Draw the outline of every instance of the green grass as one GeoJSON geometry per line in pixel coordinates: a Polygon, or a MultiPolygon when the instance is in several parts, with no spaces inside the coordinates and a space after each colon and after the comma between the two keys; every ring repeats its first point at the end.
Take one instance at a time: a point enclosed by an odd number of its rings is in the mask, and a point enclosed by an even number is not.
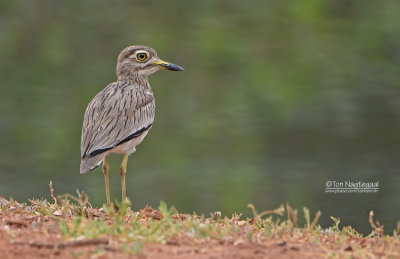
{"type": "MultiPolygon", "coordinates": [[[[52,219],[57,222],[61,236],[65,241],[104,238],[118,244],[121,250],[128,253],[140,253],[145,243],[159,243],[159,244],[208,242],[217,240],[235,245],[242,243],[253,244],[274,241],[291,240],[295,242],[300,239],[325,252],[332,257],[342,256],[351,251],[353,255],[364,257],[368,249],[374,251],[375,247],[383,242],[390,255],[399,255],[398,249],[400,241],[399,236],[400,225],[391,235],[384,235],[383,227],[373,220],[372,211],[369,219],[372,229],[370,234],[365,237],[350,226],[340,227],[340,219],[332,217],[333,223],[331,227],[323,229],[318,223],[321,214],[319,210],[313,216],[307,208],[302,209],[305,225],[299,227],[298,222],[299,213],[288,204],[273,210],[258,212],[254,206],[249,203],[249,208],[253,213],[253,218],[242,218],[240,213],[227,217],[216,211],[209,216],[190,214],[181,214],[173,207],[169,207],[162,201],[157,210],[148,207],[136,212],[131,210],[129,201],[100,208],[95,208],[91,205],[87,196],[82,192],[77,191],[76,196],[67,193],[56,198],[50,182],[50,190],[52,201],[34,199],[30,201],[30,205],[12,200],[7,203],[1,202],[1,216],[6,217],[16,214],[27,216],[44,216],[52,219]]],[[[99,247],[97,253],[103,253],[99,247]]]]}

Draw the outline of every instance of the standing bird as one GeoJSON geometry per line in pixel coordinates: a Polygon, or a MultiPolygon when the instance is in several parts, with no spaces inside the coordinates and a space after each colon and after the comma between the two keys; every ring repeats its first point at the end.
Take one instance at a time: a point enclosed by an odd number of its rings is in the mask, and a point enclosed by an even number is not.
{"type": "Polygon", "coordinates": [[[174,71],[183,71],[184,69],[174,64],[163,61],[158,58],[157,54],[152,48],[144,46],[129,46],[121,51],[118,57],[116,71],[118,80],[110,84],[106,87],[93,98],[86,109],[83,122],[81,141],[81,156],[80,173],[82,174],[95,169],[103,162],[102,170],[104,174],[107,200],[107,204],[110,205],[109,176],[109,168],[107,158],[110,153],[122,154],[123,158],[121,164],[120,169],[122,196],[122,201],[126,201],[126,195],[125,178],[128,156],[134,152],[137,145],[141,143],[153,124],[155,112],[155,102],[152,90],[149,84],[147,77],[160,69],[166,69],[174,71]]]}

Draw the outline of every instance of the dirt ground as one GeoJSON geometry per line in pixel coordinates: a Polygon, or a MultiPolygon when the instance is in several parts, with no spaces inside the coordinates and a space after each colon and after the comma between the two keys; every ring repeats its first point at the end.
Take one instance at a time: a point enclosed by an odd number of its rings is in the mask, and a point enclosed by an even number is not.
{"type": "Polygon", "coordinates": [[[262,243],[249,243],[242,239],[232,240],[202,240],[178,239],[169,241],[164,244],[145,244],[142,250],[139,254],[128,254],[123,252],[110,240],[105,239],[91,240],[87,243],[81,242],[67,242],[61,238],[58,228],[58,224],[52,219],[41,219],[45,221],[43,225],[48,231],[47,235],[33,231],[31,223],[39,220],[34,218],[19,220],[15,222],[2,218],[0,241],[0,257],[4,259],[11,258],[24,258],[28,259],[43,258],[57,258],[61,259],[68,258],[177,258],[274,258],[299,258],[322,257],[325,252],[320,248],[312,245],[312,243],[301,239],[283,239],[278,241],[272,240],[262,243]],[[15,230],[15,237],[10,236],[9,229],[15,230]]]}
{"type": "MultiPolygon", "coordinates": [[[[221,239],[192,237],[185,235],[170,238],[161,243],[150,243],[138,244],[138,249],[130,252],[121,248],[121,243],[111,238],[77,239],[63,239],[60,228],[60,217],[52,215],[34,215],[27,211],[10,212],[10,204],[7,211],[3,206],[0,215],[0,258],[4,259],[13,258],[55,258],[59,259],[72,258],[177,258],[304,258],[400,258],[400,241],[398,235],[386,236],[363,237],[352,235],[350,231],[339,232],[339,235],[332,232],[316,231],[307,233],[307,231],[281,231],[267,237],[259,230],[255,230],[254,235],[262,234],[262,238],[249,238],[239,232],[233,235],[228,235],[221,239]]],[[[144,220],[148,217],[157,220],[161,212],[148,207],[139,212],[144,220]]],[[[184,220],[184,215],[176,214],[184,220]]],[[[247,227],[250,225],[245,222],[247,227]]]]}

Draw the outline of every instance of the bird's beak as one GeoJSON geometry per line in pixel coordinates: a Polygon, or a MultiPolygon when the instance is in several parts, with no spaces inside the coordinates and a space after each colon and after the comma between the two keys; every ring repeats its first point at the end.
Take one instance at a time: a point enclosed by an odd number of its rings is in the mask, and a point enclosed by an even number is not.
{"type": "Polygon", "coordinates": [[[173,71],[183,71],[185,70],[181,67],[172,63],[169,63],[159,59],[159,60],[156,61],[151,64],[153,64],[158,66],[162,69],[167,69],[173,71]]]}

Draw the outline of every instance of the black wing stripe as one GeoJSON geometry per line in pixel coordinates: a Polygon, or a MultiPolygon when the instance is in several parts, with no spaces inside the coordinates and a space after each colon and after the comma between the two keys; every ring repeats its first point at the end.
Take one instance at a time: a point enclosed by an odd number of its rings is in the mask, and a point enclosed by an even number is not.
{"type": "Polygon", "coordinates": [[[130,135],[126,138],[116,144],[115,146],[102,149],[99,149],[92,152],[88,155],[88,157],[92,157],[98,155],[111,149],[115,147],[131,140],[138,137],[144,133],[146,131],[152,127],[152,124],[149,125],[139,130],[130,135]]]}
{"type": "Polygon", "coordinates": [[[148,126],[141,129],[130,135],[126,138],[123,140],[119,142],[114,146],[116,146],[120,145],[128,141],[138,137],[144,133],[142,132],[144,132],[151,128],[152,124],[148,125],[148,126]]]}

